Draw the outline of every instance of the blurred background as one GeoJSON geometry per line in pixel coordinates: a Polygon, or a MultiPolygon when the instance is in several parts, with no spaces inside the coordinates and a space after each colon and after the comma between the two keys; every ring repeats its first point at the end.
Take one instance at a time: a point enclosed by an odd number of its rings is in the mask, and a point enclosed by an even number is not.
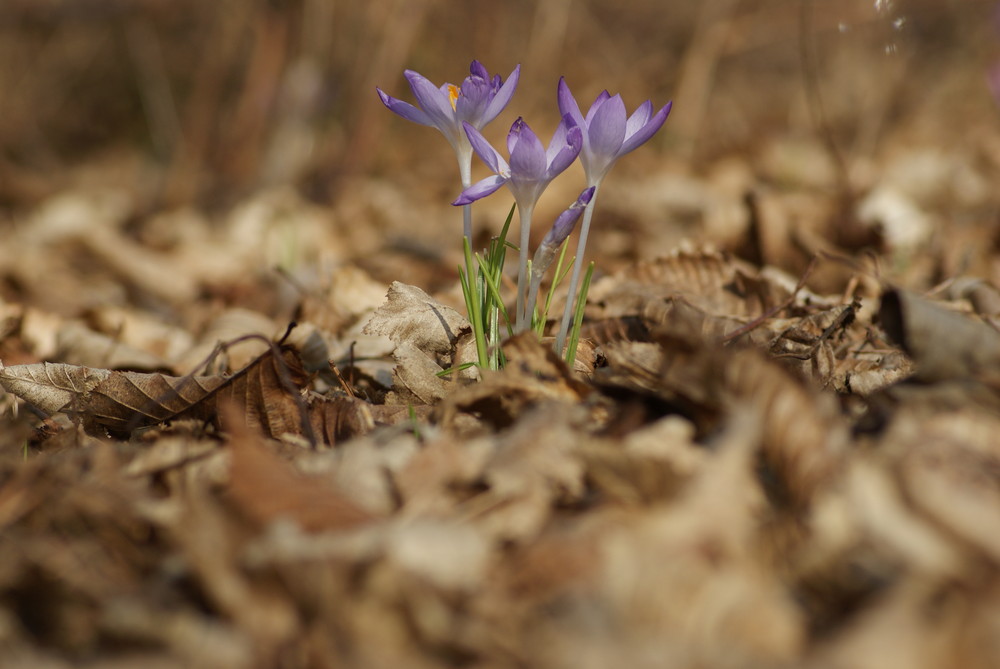
{"type": "MultiPolygon", "coordinates": [[[[873,248],[922,287],[965,271],[1000,280],[1000,268],[990,254],[998,247],[1000,138],[990,76],[1000,58],[1000,28],[993,0],[630,0],[627,4],[586,0],[485,1],[378,0],[360,3],[309,0],[5,0],[0,3],[0,224],[10,231],[0,249],[0,296],[70,314],[95,301],[126,303],[137,295],[157,310],[175,314],[194,295],[231,297],[260,291],[229,286],[252,272],[291,271],[308,284],[310,268],[356,264],[383,285],[397,279],[433,290],[455,288],[460,215],[448,204],[459,193],[455,156],[437,131],[407,122],[383,108],[374,88],[413,101],[402,71],[414,68],[436,83],[461,82],[474,58],[505,78],[519,62],[523,73],[511,105],[484,133],[499,146],[517,115],[546,139],[559,120],[554,91],[562,74],[585,109],[602,88],[621,93],[630,112],[644,100],[675,105],[663,131],[617,166],[604,186],[590,250],[601,271],[672,252],[685,239],[708,242],[755,262],[800,273],[814,255],[873,248]],[[944,229],[947,240],[924,265],[912,263],[944,229]],[[187,291],[171,292],[180,275],[187,276],[187,291]],[[56,276],[64,276],[67,289],[54,289],[56,276]],[[81,284],[95,297],[80,297],[81,284]]],[[[582,171],[576,165],[551,185],[536,208],[535,244],[551,219],[583,189],[582,171]]],[[[476,205],[477,243],[496,233],[512,202],[506,192],[476,205]]],[[[853,271],[842,267],[815,273],[821,289],[840,292],[853,271]]],[[[487,174],[474,160],[474,179],[487,174]]]]}
{"type": "Polygon", "coordinates": [[[127,183],[151,208],[191,203],[212,207],[274,184],[293,184],[316,202],[330,202],[358,175],[388,176],[453,191],[454,168],[448,146],[431,130],[415,127],[384,110],[374,93],[376,84],[398,97],[413,100],[400,73],[411,67],[436,82],[461,82],[473,57],[505,77],[518,62],[524,67],[520,87],[507,113],[489,129],[499,138],[518,114],[542,132],[556,125],[555,84],[564,74],[584,105],[604,87],[622,93],[630,109],[649,97],[657,106],[673,98],[675,110],[663,133],[644,153],[700,165],[728,153],[753,150],[770,133],[813,134],[845,154],[871,153],[886,135],[937,114],[958,120],[967,108],[993,104],[984,82],[1000,37],[992,20],[993,2],[982,0],[636,0],[624,4],[591,0],[504,1],[374,0],[360,4],[317,0],[3,0],[0,9],[0,206],[23,207],[79,179],[127,183]]]}

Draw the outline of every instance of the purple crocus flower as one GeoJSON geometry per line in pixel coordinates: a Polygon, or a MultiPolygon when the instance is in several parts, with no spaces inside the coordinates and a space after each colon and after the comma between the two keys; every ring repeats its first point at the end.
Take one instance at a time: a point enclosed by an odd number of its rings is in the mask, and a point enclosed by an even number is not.
{"type": "Polygon", "coordinates": [[[618,159],[649,140],[663,126],[672,106],[671,101],[654,113],[652,103],[648,100],[642,103],[631,116],[627,116],[624,103],[618,94],[611,96],[606,90],[599,94],[584,117],[563,76],[561,77],[557,88],[557,99],[560,112],[571,117],[583,129],[583,143],[580,154],[580,159],[585,171],[588,184],[596,188],[584,215],[577,250],[576,259],[570,280],[568,296],[559,330],[556,339],[556,351],[561,354],[568,332],[577,288],[597,192],[604,177],[618,159]]]}
{"type": "Polygon", "coordinates": [[[491,194],[505,184],[509,187],[517,204],[520,221],[520,240],[516,330],[521,331],[526,327],[524,310],[529,237],[532,211],[540,195],[553,178],[566,169],[580,153],[583,141],[581,130],[569,115],[565,115],[557,127],[547,149],[521,117],[515,121],[508,135],[507,144],[510,160],[509,165],[472,124],[465,123],[464,127],[474,151],[496,174],[466,188],[452,205],[466,205],[491,194]]]}
{"type": "Polygon", "coordinates": [[[478,61],[473,61],[470,67],[470,74],[462,83],[460,87],[450,83],[438,87],[421,74],[408,69],[403,73],[410,85],[419,107],[390,96],[377,87],[377,91],[384,105],[395,113],[411,121],[439,129],[458,152],[460,146],[467,145],[467,138],[462,123],[468,123],[478,130],[496,118],[509,102],[515,90],[519,77],[520,65],[516,66],[505,82],[497,74],[491,78],[485,67],[478,61]]]}
{"type": "Polygon", "coordinates": [[[582,147],[582,131],[569,116],[564,116],[557,128],[547,149],[522,118],[518,118],[511,127],[507,140],[510,163],[505,160],[473,126],[466,124],[465,129],[475,152],[496,174],[466,188],[452,205],[468,204],[491,194],[506,184],[510,189],[521,211],[532,209],[541,193],[552,179],[567,168],[576,158],[582,147]]]}
{"type": "MultiPolygon", "coordinates": [[[[423,125],[437,128],[451,144],[457,156],[462,187],[467,189],[471,183],[471,169],[472,149],[463,126],[466,123],[479,130],[496,118],[509,102],[518,84],[520,65],[515,66],[505,83],[498,74],[491,77],[485,67],[475,59],[470,66],[470,74],[462,83],[460,87],[450,83],[437,87],[425,77],[413,70],[405,70],[404,75],[409,83],[419,107],[390,96],[377,87],[378,95],[387,108],[404,118],[423,125]]],[[[471,239],[471,208],[465,207],[463,213],[465,238],[471,239]]]]}
{"type": "Polygon", "coordinates": [[[557,97],[560,112],[571,117],[584,131],[580,158],[590,185],[597,185],[619,158],[646,142],[662,127],[672,107],[672,102],[668,102],[654,114],[652,103],[648,100],[642,103],[631,116],[627,116],[624,102],[619,94],[612,96],[606,90],[599,94],[584,117],[563,76],[559,81],[557,97]]]}

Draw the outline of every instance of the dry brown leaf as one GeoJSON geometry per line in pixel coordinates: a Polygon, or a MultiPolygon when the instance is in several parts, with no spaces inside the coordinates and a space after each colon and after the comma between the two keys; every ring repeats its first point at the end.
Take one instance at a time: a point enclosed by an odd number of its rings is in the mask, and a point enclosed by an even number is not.
{"type": "Polygon", "coordinates": [[[988,325],[904,290],[890,289],[883,294],[879,317],[886,331],[914,360],[916,367],[915,375],[921,380],[929,382],[962,379],[980,379],[995,386],[1000,374],[1000,333],[988,325]]]}
{"type": "Polygon", "coordinates": [[[450,367],[458,338],[470,328],[468,321],[455,310],[437,302],[421,289],[396,281],[390,286],[386,301],[370,318],[364,329],[364,333],[388,336],[396,345],[408,344],[423,352],[444,368],[450,367]]]}
{"type": "Polygon", "coordinates": [[[228,413],[227,425],[231,426],[228,444],[231,454],[230,477],[228,488],[228,498],[255,523],[266,525],[280,519],[286,519],[294,522],[307,531],[345,529],[369,522],[373,517],[337,491],[332,481],[323,477],[305,475],[294,470],[290,464],[271,452],[251,428],[239,427],[242,417],[235,405],[228,413]]]}
{"type": "Polygon", "coordinates": [[[430,440],[393,474],[393,481],[402,503],[401,512],[404,516],[448,516],[454,513],[456,502],[467,499],[481,490],[482,472],[486,462],[493,454],[494,446],[491,439],[480,439],[459,441],[447,434],[442,434],[437,438],[430,440]]]}
{"type": "MultiPolygon", "coordinates": [[[[329,445],[335,445],[354,437],[368,433],[375,427],[376,423],[372,405],[360,399],[348,397],[312,399],[308,409],[314,436],[322,443],[329,445]]],[[[388,423],[382,411],[382,423],[388,423]]]]}
{"type": "Polygon", "coordinates": [[[587,478],[596,491],[606,499],[627,504],[652,504],[674,498],[705,463],[707,455],[705,450],[694,443],[694,425],[678,416],[669,416],[632,432],[619,441],[594,440],[580,447],[580,456],[585,464],[587,478]]]}
{"type": "Polygon", "coordinates": [[[534,334],[529,332],[508,339],[502,345],[508,364],[504,369],[496,372],[483,371],[483,380],[479,383],[463,387],[451,393],[437,409],[442,425],[453,426],[461,413],[472,414],[495,427],[501,428],[510,425],[527,408],[544,400],[552,400],[575,403],[591,394],[589,386],[576,378],[550,346],[543,345],[534,334]]]}
{"type": "Polygon", "coordinates": [[[765,461],[777,477],[775,493],[787,496],[793,504],[807,504],[817,492],[834,484],[842,471],[849,443],[848,427],[834,398],[807,387],[755,351],[738,351],[715,369],[722,382],[716,390],[730,408],[744,407],[759,416],[763,426],[761,447],[765,461]]]}
{"type": "MultiPolygon", "coordinates": [[[[665,301],[680,297],[705,313],[739,322],[762,315],[791,297],[796,282],[789,283],[776,280],[774,271],[765,273],[724,253],[710,251],[694,252],[679,251],[671,255],[654,261],[641,263],[595,283],[589,294],[590,302],[603,303],[603,315],[610,317],[630,316],[647,312],[649,303],[656,300],[665,301]]],[[[800,307],[807,300],[826,304],[826,300],[800,289],[795,305],[800,307]]]]}
{"type": "Polygon", "coordinates": [[[950,535],[961,538],[961,543],[972,548],[993,563],[1000,561],[1000,537],[992,529],[1000,525],[1000,446],[996,440],[1000,429],[1000,421],[995,414],[969,407],[960,410],[927,412],[921,408],[903,406],[894,417],[883,438],[882,447],[893,460],[893,464],[905,494],[916,511],[923,515],[929,523],[950,535]]]}
{"type": "MultiPolygon", "coordinates": [[[[596,657],[600,667],[622,657],[639,666],[657,666],[666,658],[683,666],[758,666],[795,662],[806,642],[801,614],[784,587],[755,555],[757,518],[765,503],[754,474],[755,419],[748,413],[730,426],[713,454],[675,502],[622,512],[597,511],[582,518],[566,540],[578,553],[566,560],[566,571],[534,552],[546,547],[550,560],[559,559],[562,552],[540,541],[532,552],[531,589],[544,594],[529,613],[528,643],[544,654],[547,650],[565,662],[585,666],[596,657]]],[[[550,533],[550,540],[565,537],[566,531],[550,533]]],[[[518,595],[532,601],[531,592],[518,595]]]]}
{"type": "Polygon", "coordinates": [[[807,386],[757,350],[724,348],[704,335],[706,316],[694,308],[674,309],[673,316],[653,333],[662,351],[635,343],[622,349],[608,348],[609,369],[599,379],[628,387],[642,395],[651,395],[692,419],[703,434],[712,434],[733,411],[754,411],[761,417],[761,453],[771,475],[772,491],[778,499],[797,505],[805,504],[822,487],[828,486],[835,480],[844,460],[849,439],[847,426],[834,399],[807,386]],[[662,365],[656,370],[649,368],[658,360],[662,365]],[[644,356],[631,361],[630,355],[644,356]]]}
{"type": "Polygon", "coordinates": [[[172,377],[164,375],[114,371],[56,363],[39,363],[0,368],[0,383],[5,389],[51,415],[59,412],[81,417],[87,424],[125,432],[140,427],[161,422],[189,410],[227,382],[226,377],[172,377]]]}
{"type": "Polygon", "coordinates": [[[417,404],[432,405],[444,398],[455,385],[454,374],[443,377],[438,375],[445,370],[427,354],[408,342],[397,344],[394,350],[393,355],[396,365],[393,371],[393,387],[394,397],[387,401],[393,404],[417,404]]]}
{"type": "Polygon", "coordinates": [[[463,510],[463,516],[474,521],[492,536],[502,540],[522,542],[532,540],[552,515],[556,505],[578,503],[585,493],[583,461],[578,452],[585,439],[582,430],[574,424],[581,416],[574,406],[563,403],[550,402],[538,406],[532,411],[521,416],[520,420],[499,440],[491,457],[484,463],[481,477],[488,490],[469,501],[463,510]]]}
{"type": "MultiPolygon", "coordinates": [[[[49,414],[60,412],[79,417],[88,426],[122,432],[180,417],[214,420],[217,402],[233,401],[242,406],[246,423],[276,437],[287,433],[312,437],[312,430],[300,392],[307,378],[294,349],[284,348],[279,362],[269,350],[250,365],[230,377],[218,376],[175,377],[158,374],[123,372],[53,363],[0,367],[0,385],[49,414]]],[[[320,409],[316,420],[328,434],[336,434],[338,416],[329,416],[320,409]]]]}

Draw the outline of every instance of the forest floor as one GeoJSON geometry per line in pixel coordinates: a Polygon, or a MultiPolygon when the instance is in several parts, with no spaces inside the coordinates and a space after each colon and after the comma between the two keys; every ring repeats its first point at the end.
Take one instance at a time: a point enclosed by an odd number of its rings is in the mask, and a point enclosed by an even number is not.
{"type": "MultiPolygon", "coordinates": [[[[197,103],[198,80],[182,131],[191,141],[201,111],[223,105],[244,131],[191,159],[150,160],[170,123],[149,106],[150,146],[94,138],[69,112],[92,113],[86,94],[39,123],[92,145],[74,158],[56,161],[33,133],[12,131],[18,100],[7,102],[0,185],[0,667],[650,667],[981,668],[1000,667],[1000,109],[989,88],[988,2],[946,23],[931,3],[901,3],[893,16],[856,14],[834,31],[828,3],[814,2],[824,40],[789,44],[779,59],[758,32],[793,11],[790,3],[748,3],[743,14],[717,1],[683,14],[693,37],[672,64],[685,75],[643,93],[639,72],[620,79],[629,110],[646,97],[676,104],[661,136],[624,159],[603,185],[588,255],[598,266],[586,306],[581,354],[571,370],[531,334],[506,341],[504,370],[438,374],[460,362],[470,336],[456,270],[462,256],[453,160],[440,136],[389,114],[368,86],[364,105],[304,163],[295,138],[312,127],[292,108],[271,125],[254,122],[254,90],[197,103]],[[271,166],[249,179],[245,161],[271,166]]],[[[146,21],[125,12],[123,38],[153,101],[161,80],[146,21]]],[[[264,82],[287,37],[278,13],[258,22],[248,72],[264,82]]],[[[576,167],[544,193],[532,244],[582,186],[576,167]]],[[[585,100],[619,53],[600,42],[574,72],[585,100]]],[[[475,207],[477,247],[496,233],[511,203],[498,193],[475,207]]],[[[526,107],[555,126],[554,83],[525,77],[526,107]]],[[[14,2],[26,50],[59,21],[14,2]]],[[[463,71],[423,54],[421,70],[435,82],[463,71]]],[[[387,92],[410,99],[398,72],[375,71],[387,92]]],[[[653,19],[657,3],[639,3],[631,26],[653,19]]],[[[68,63],[53,55],[37,71],[53,75],[68,63]]],[[[0,51],[0,71],[10,83],[12,51],[0,51]]],[[[544,58],[544,43],[529,40],[527,51],[544,58]]],[[[377,27],[407,35],[403,20],[377,27]]]]}

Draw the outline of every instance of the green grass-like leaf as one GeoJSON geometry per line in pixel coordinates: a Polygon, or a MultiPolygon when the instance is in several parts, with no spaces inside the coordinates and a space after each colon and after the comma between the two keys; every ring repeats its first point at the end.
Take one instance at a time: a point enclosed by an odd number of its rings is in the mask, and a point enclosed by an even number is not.
{"type": "Polygon", "coordinates": [[[511,246],[507,239],[516,205],[512,205],[499,236],[492,239],[482,255],[473,253],[468,238],[464,238],[463,247],[465,258],[465,268],[459,268],[460,281],[469,321],[473,329],[479,367],[498,369],[504,365],[505,361],[498,345],[501,338],[502,318],[508,334],[512,334],[512,325],[504,304],[501,289],[501,284],[507,251],[511,246]]]}
{"type": "Polygon", "coordinates": [[[575,359],[579,340],[587,294],[589,289],[596,263],[592,262],[588,265],[580,290],[574,313],[573,323],[570,332],[569,342],[567,348],[566,362],[572,369],[575,359]]]}
{"type": "MultiPolygon", "coordinates": [[[[489,363],[487,343],[483,327],[480,297],[477,282],[470,281],[470,277],[461,266],[459,272],[462,289],[470,322],[472,326],[476,345],[478,361],[481,366],[486,367],[489,363]]],[[[473,259],[468,239],[463,237],[463,242],[466,265],[470,273],[473,266],[473,259]]]]}

